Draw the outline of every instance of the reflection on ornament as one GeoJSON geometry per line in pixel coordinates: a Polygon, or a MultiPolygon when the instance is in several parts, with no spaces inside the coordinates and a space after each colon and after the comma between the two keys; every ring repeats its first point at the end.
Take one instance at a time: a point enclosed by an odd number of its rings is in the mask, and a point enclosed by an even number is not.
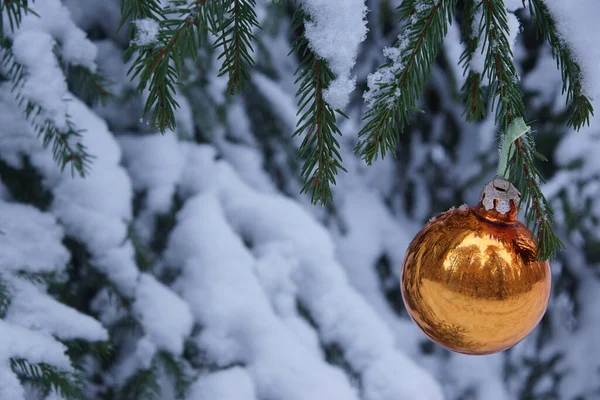
{"type": "Polygon", "coordinates": [[[488,354],[504,350],[516,344],[532,331],[541,319],[547,307],[551,288],[551,276],[548,261],[536,261],[536,245],[530,232],[525,225],[517,220],[519,193],[509,182],[502,179],[495,179],[484,188],[479,205],[475,207],[465,206],[447,211],[425,225],[412,241],[407,251],[402,268],[401,286],[404,303],[412,318],[425,334],[443,347],[461,353],[477,355],[488,354]]]}

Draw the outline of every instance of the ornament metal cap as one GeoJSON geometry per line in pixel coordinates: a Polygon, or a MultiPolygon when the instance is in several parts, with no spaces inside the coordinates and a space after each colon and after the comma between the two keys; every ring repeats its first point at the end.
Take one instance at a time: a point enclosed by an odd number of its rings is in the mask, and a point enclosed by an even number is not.
{"type": "Polygon", "coordinates": [[[499,222],[501,221],[512,222],[517,221],[518,207],[520,200],[520,193],[509,181],[502,178],[495,178],[483,188],[480,199],[479,208],[485,210],[485,216],[499,222]]]}

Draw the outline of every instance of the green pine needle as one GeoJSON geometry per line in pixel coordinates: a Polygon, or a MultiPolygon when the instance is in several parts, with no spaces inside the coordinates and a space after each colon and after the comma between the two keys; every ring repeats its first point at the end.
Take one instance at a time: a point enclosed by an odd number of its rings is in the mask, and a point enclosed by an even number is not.
{"type": "MultiPolygon", "coordinates": [[[[482,17],[478,31],[483,35],[485,55],[484,73],[488,78],[490,85],[490,96],[492,100],[492,107],[495,111],[496,122],[506,132],[513,121],[524,118],[525,110],[522,91],[519,85],[519,78],[513,60],[513,56],[509,41],[509,29],[507,21],[507,13],[503,0],[483,0],[479,7],[482,7],[482,17]]],[[[532,135],[528,133],[518,139],[514,142],[515,150],[510,170],[510,179],[521,193],[521,202],[520,207],[525,209],[525,217],[531,230],[538,242],[538,259],[543,260],[554,257],[556,252],[564,246],[553,229],[553,215],[550,207],[540,188],[540,184],[543,180],[535,165],[535,146],[532,135]]]]}
{"type": "Polygon", "coordinates": [[[83,386],[79,376],[62,370],[49,364],[44,363],[34,364],[22,358],[11,358],[10,363],[12,371],[19,377],[22,382],[28,382],[38,388],[42,393],[46,395],[53,391],[58,393],[67,400],[83,399],[82,386],[83,386]]]}
{"type": "Polygon", "coordinates": [[[582,84],[582,76],[581,69],[567,43],[561,39],[556,27],[556,23],[547,6],[540,0],[529,0],[529,9],[536,24],[537,29],[550,44],[553,58],[556,60],[558,68],[561,72],[563,84],[562,87],[562,92],[567,94],[567,103],[570,116],[567,125],[573,127],[578,130],[585,125],[589,125],[590,118],[593,114],[593,107],[589,98],[583,93],[582,84]]]}
{"type": "Polygon", "coordinates": [[[484,93],[481,74],[475,71],[471,67],[471,63],[480,39],[478,32],[474,26],[474,15],[476,6],[474,0],[465,0],[463,3],[463,9],[465,20],[465,30],[462,41],[465,42],[465,49],[461,55],[459,62],[463,67],[463,75],[468,75],[461,89],[463,101],[465,105],[466,120],[470,122],[482,120],[485,116],[485,108],[484,93]]]}
{"type": "Polygon", "coordinates": [[[27,0],[2,0],[0,3],[0,43],[4,38],[3,34],[4,26],[4,20],[3,15],[7,16],[10,31],[13,32],[19,27],[24,14],[32,13],[33,15],[37,15],[34,11],[29,8],[29,4],[34,2],[27,0]]]}
{"type": "Polygon", "coordinates": [[[119,391],[116,400],[158,400],[160,399],[159,370],[159,358],[156,355],[148,369],[143,369],[138,371],[127,380],[124,385],[119,391]]]}
{"type": "Polygon", "coordinates": [[[10,297],[10,291],[7,283],[2,275],[0,275],[0,318],[3,318],[5,315],[11,300],[10,297]]]}
{"type": "MultiPolygon", "coordinates": [[[[345,171],[339,151],[339,143],[335,136],[341,136],[341,132],[336,125],[336,113],[345,116],[340,110],[334,110],[324,99],[324,91],[335,77],[324,60],[318,57],[308,46],[308,39],[302,34],[295,40],[292,51],[301,54],[303,60],[295,73],[296,77],[296,83],[301,83],[296,95],[298,102],[298,115],[301,115],[293,135],[305,135],[297,156],[304,159],[301,174],[305,183],[300,193],[312,191],[311,200],[314,204],[318,202],[323,204],[332,198],[331,185],[336,185],[335,177],[340,170],[345,171]]],[[[301,9],[297,9],[293,19],[293,30],[300,29],[308,16],[301,9]]]]}
{"type": "Polygon", "coordinates": [[[156,20],[159,24],[159,30],[156,42],[140,45],[133,41],[124,53],[124,57],[126,61],[136,56],[128,72],[131,79],[139,78],[137,89],[141,92],[148,88],[148,95],[144,108],[143,115],[150,115],[150,124],[152,128],[164,133],[167,129],[175,130],[175,110],[180,106],[175,99],[175,86],[178,81],[186,59],[196,59],[202,37],[209,27],[205,18],[204,1],[189,2],[185,0],[171,0],[168,7],[163,10],[156,1],[124,0],[121,3],[123,11],[123,22],[132,19],[150,18],[156,20]]]}
{"type": "Polygon", "coordinates": [[[229,0],[227,8],[227,17],[223,20],[222,24],[219,28],[220,35],[215,44],[215,47],[222,47],[223,51],[218,58],[223,59],[221,68],[219,72],[219,76],[228,75],[228,90],[231,94],[235,94],[239,93],[245,89],[246,83],[250,77],[250,70],[255,63],[251,55],[254,50],[252,46],[255,37],[252,31],[255,28],[260,28],[257,20],[257,16],[254,10],[256,4],[256,0],[229,0]]]}
{"type": "Polygon", "coordinates": [[[51,119],[42,119],[41,115],[45,114],[45,110],[42,106],[23,96],[19,91],[26,79],[26,72],[24,67],[16,61],[10,47],[0,47],[1,62],[6,69],[12,82],[12,90],[19,105],[23,109],[24,115],[42,141],[43,147],[46,148],[51,145],[54,160],[58,163],[61,171],[70,164],[72,174],[78,173],[82,178],[88,173],[93,157],[87,152],[87,148],[81,141],[83,131],[76,128],[69,115],[66,115],[66,129],[59,129],[51,119]]]}
{"type": "Polygon", "coordinates": [[[176,357],[172,354],[164,351],[158,353],[158,357],[165,372],[169,375],[173,382],[174,389],[178,398],[184,398],[186,393],[195,380],[196,374],[193,370],[192,366],[184,359],[180,357],[176,357]]]}
{"type": "Polygon", "coordinates": [[[490,86],[491,104],[496,116],[496,123],[501,126],[501,130],[507,130],[510,123],[516,118],[524,117],[525,111],[522,92],[519,83],[519,78],[513,60],[513,55],[509,41],[509,29],[507,19],[507,13],[503,0],[485,0],[478,6],[482,8],[482,18],[480,22],[479,31],[483,36],[483,46],[485,53],[485,61],[483,74],[487,76],[490,86]]]}
{"type": "Polygon", "coordinates": [[[109,89],[110,81],[102,75],[79,65],[63,65],[63,70],[67,79],[70,91],[77,94],[82,100],[92,105],[106,105],[114,96],[109,89]]]}
{"type": "Polygon", "coordinates": [[[564,245],[554,230],[553,212],[540,187],[540,183],[545,183],[540,173],[535,166],[535,158],[537,154],[532,135],[528,133],[514,142],[515,149],[513,167],[510,174],[511,180],[521,193],[521,200],[520,207],[525,210],[525,218],[532,231],[533,236],[537,238],[538,251],[537,256],[539,260],[555,259],[557,251],[564,250],[564,245]]]}
{"type": "Polygon", "coordinates": [[[384,80],[377,84],[376,88],[371,87],[367,95],[371,97],[370,104],[371,108],[364,114],[363,119],[367,121],[358,134],[360,140],[354,150],[370,165],[379,155],[383,158],[388,151],[394,151],[399,133],[408,122],[410,114],[425,86],[439,47],[448,30],[448,26],[454,18],[456,0],[444,0],[419,2],[412,0],[403,2],[399,9],[404,21],[407,21],[406,33],[395,45],[394,49],[399,52],[398,57],[380,67],[377,72],[383,75],[395,74],[391,81],[384,80]]]}
{"type": "Polygon", "coordinates": [[[481,75],[471,70],[461,89],[463,100],[465,104],[465,108],[466,120],[469,122],[480,121],[484,119],[485,113],[484,91],[481,82],[481,75]]]}

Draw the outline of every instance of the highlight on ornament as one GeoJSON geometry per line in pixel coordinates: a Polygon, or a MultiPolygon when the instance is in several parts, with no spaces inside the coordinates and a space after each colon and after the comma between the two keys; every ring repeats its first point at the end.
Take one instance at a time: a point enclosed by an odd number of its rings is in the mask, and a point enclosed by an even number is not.
{"type": "Polygon", "coordinates": [[[479,355],[495,353],[512,347],[528,335],[537,325],[546,311],[551,290],[551,275],[548,261],[539,261],[536,256],[537,252],[535,240],[527,227],[517,219],[520,193],[509,181],[497,177],[484,187],[479,204],[475,207],[466,205],[448,211],[429,221],[415,237],[410,244],[404,259],[401,275],[401,289],[405,306],[416,325],[434,342],[450,350],[466,354],[479,355]]]}

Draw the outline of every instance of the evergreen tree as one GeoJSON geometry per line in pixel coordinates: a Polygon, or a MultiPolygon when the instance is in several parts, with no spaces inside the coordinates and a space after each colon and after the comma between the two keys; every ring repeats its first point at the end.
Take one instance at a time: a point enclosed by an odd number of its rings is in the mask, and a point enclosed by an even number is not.
{"type": "Polygon", "coordinates": [[[597,204],[597,134],[593,114],[595,82],[580,30],[573,28],[573,16],[584,17],[556,1],[352,0],[345,1],[177,0],[12,0],[0,2],[0,326],[4,351],[0,353],[0,399],[246,399],[250,400],[395,399],[598,398],[597,300],[600,208],[597,204]],[[540,326],[524,342],[501,354],[478,359],[446,352],[417,333],[401,303],[398,275],[406,246],[424,221],[452,206],[476,202],[479,189],[496,174],[512,179],[522,193],[522,213],[539,241],[539,259],[551,259],[554,283],[550,307],[540,326]],[[532,129],[517,129],[524,120],[532,129]]]}

